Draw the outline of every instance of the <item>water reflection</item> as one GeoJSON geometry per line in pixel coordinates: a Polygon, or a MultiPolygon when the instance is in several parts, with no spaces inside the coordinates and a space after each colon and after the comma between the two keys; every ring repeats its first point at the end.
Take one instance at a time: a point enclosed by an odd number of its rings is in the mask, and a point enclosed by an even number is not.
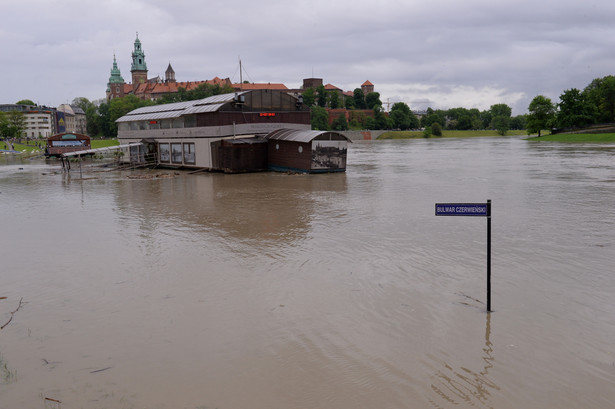
{"type": "Polygon", "coordinates": [[[126,217],[142,218],[145,231],[153,219],[157,224],[166,219],[169,227],[175,225],[177,229],[189,229],[203,232],[228,240],[250,241],[252,245],[261,242],[289,245],[304,238],[317,218],[331,218],[335,212],[335,199],[347,191],[346,174],[308,175],[287,175],[266,173],[239,175],[205,174],[190,175],[182,174],[173,178],[133,180],[118,184],[115,199],[120,213],[126,217]]]}
{"type": "Polygon", "coordinates": [[[490,339],[491,335],[491,321],[492,313],[486,313],[485,334],[485,343],[482,349],[482,354],[483,368],[477,371],[463,366],[456,368],[446,362],[439,362],[444,368],[438,370],[434,376],[436,379],[432,382],[431,387],[432,391],[440,398],[440,402],[430,398],[430,402],[434,407],[441,408],[449,404],[458,405],[463,403],[475,406],[493,407],[490,404],[490,399],[493,391],[499,391],[500,387],[489,376],[489,371],[493,368],[494,356],[493,346],[490,339]]]}

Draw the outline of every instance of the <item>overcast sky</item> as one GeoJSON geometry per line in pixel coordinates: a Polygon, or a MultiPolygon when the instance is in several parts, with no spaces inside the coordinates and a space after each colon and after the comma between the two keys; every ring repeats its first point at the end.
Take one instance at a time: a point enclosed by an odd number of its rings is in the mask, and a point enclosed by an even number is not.
{"type": "Polygon", "coordinates": [[[181,0],[0,0],[0,66],[3,81],[0,90],[0,103],[14,103],[21,99],[30,99],[42,105],[56,106],[82,96],[94,101],[104,97],[115,53],[124,80],[130,81],[131,54],[137,31],[145,54],[150,77],[163,76],[170,61],[179,81],[207,80],[217,76],[239,82],[239,58],[243,66],[243,79],[252,82],[280,82],[291,88],[299,88],[304,78],[316,77],[345,90],[353,90],[367,80],[373,83],[383,102],[406,102],[413,110],[460,107],[486,109],[497,103],[505,103],[513,108],[513,115],[525,113],[531,99],[537,95],[544,95],[557,102],[562,91],[572,88],[582,89],[595,78],[615,74],[615,1],[609,0],[430,0],[326,0],[195,1],[181,0]]]}

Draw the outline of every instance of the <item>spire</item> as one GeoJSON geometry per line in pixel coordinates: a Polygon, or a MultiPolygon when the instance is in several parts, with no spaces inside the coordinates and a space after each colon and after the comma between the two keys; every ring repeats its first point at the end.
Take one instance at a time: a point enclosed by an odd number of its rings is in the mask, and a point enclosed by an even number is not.
{"type": "Polygon", "coordinates": [[[115,54],[114,55],[113,65],[111,70],[111,74],[109,78],[109,84],[115,84],[122,83],[122,84],[125,82],[121,75],[121,73],[118,67],[115,54]]]}
{"type": "Polygon", "coordinates": [[[137,36],[134,45],[134,49],[132,53],[132,62],[131,66],[132,80],[132,85],[134,90],[141,83],[147,83],[147,77],[148,73],[147,66],[145,60],[145,55],[142,49],[140,41],[138,37],[138,31],[137,36]]]}
{"type": "Polygon", "coordinates": [[[170,61],[167,70],[166,68],[165,75],[165,83],[171,82],[175,82],[175,73],[172,67],[170,61]]]}
{"type": "Polygon", "coordinates": [[[114,53],[113,65],[110,74],[109,80],[106,91],[107,99],[117,98],[123,96],[123,86],[125,82],[117,65],[116,57],[114,53]]]}
{"type": "Polygon", "coordinates": [[[147,71],[147,66],[145,60],[145,55],[142,49],[141,43],[138,37],[138,32],[136,39],[134,43],[134,49],[132,55],[132,59],[131,72],[136,71],[147,71]]]}

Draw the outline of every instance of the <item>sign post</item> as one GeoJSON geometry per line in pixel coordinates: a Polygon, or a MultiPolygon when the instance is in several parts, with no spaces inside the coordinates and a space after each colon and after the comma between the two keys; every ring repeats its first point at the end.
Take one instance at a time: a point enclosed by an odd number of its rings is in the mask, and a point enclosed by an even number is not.
{"type": "Polygon", "coordinates": [[[491,313],[491,200],[487,200],[487,203],[435,203],[435,216],[462,216],[483,217],[487,217],[487,311],[491,313]]]}

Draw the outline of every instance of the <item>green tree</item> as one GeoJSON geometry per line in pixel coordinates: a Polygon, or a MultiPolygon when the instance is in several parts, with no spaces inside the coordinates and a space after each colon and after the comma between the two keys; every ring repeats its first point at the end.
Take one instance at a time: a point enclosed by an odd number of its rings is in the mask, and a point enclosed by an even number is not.
{"type": "Polygon", "coordinates": [[[480,112],[480,117],[481,125],[479,129],[489,129],[491,125],[492,118],[492,114],[490,110],[485,110],[480,112]]]}
{"type": "Polygon", "coordinates": [[[21,100],[17,102],[16,103],[16,104],[21,105],[36,105],[33,101],[28,99],[23,99],[25,100],[21,100]]]}
{"type": "Polygon", "coordinates": [[[516,116],[511,118],[510,129],[515,130],[523,130],[527,129],[527,115],[518,115],[516,116]]]}
{"type": "Polygon", "coordinates": [[[421,127],[425,128],[429,127],[434,123],[439,123],[441,127],[444,127],[446,121],[444,115],[443,111],[438,110],[434,110],[431,108],[427,108],[426,114],[421,118],[421,124],[420,122],[421,127]]]}
{"type": "Polygon", "coordinates": [[[375,109],[376,106],[382,106],[382,102],[380,100],[380,94],[377,92],[369,92],[365,97],[366,110],[367,109],[375,109]]]}
{"type": "Polygon", "coordinates": [[[474,108],[469,110],[469,115],[470,113],[472,125],[470,129],[476,130],[483,129],[483,125],[481,117],[481,113],[478,108],[474,108]]]}
{"type": "Polygon", "coordinates": [[[366,109],[367,107],[366,103],[365,102],[365,96],[361,88],[356,88],[353,93],[354,105],[357,109],[366,109]]]}
{"type": "Polygon", "coordinates": [[[393,127],[403,130],[414,129],[419,127],[418,119],[410,109],[406,103],[402,102],[396,102],[392,107],[389,116],[393,122],[393,127]]]}
{"type": "Polygon", "coordinates": [[[497,130],[500,135],[505,135],[510,128],[510,123],[512,110],[508,105],[504,104],[495,104],[490,107],[491,119],[490,128],[497,130]]]}
{"type": "Polygon", "coordinates": [[[71,103],[71,106],[76,106],[80,108],[85,112],[87,112],[88,108],[89,108],[95,105],[94,104],[84,97],[75,97],[71,103]]]}
{"type": "Polygon", "coordinates": [[[380,130],[385,129],[389,129],[393,127],[389,125],[392,123],[388,121],[388,117],[385,114],[383,109],[381,105],[377,105],[373,106],[375,126],[371,129],[376,129],[380,130]]]}
{"type": "Polygon", "coordinates": [[[7,130],[6,128],[7,137],[12,138],[18,138],[22,137],[24,132],[26,128],[26,117],[23,112],[13,111],[9,111],[6,115],[6,119],[8,123],[7,130]]]}
{"type": "Polygon", "coordinates": [[[103,102],[98,106],[97,113],[97,119],[96,121],[99,133],[105,137],[112,137],[117,136],[117,132],[113,134],[113,124],[110,119],[110,110],[109,103],[103,102]]]}
{"type": "Polygon", "coordinates": [[[314,88],[308,88],[304,90],[302,94],[303,98],[303,104],[306,106],[311,107],[314,105],[316,98],[315,92],[314,88]]]}
{"type": "Polygon", "coordinates": [[[325,131],[329,129],[328,120],[329,116],[327,111],[324,107],[316,106],[311,106],[311,126],[313,130],[318,130],[325,131]]]}
{"type": "Polygon", "coordinates": [[[5,112],[0,111],[0,138],[4,139],[9,137],[9,131],[8,129],[9,125],[7,116],[5,112]]]}
{"type": "Polygon", "coordinates": [[[338,92],[334,90],[335,91],[329,91],[328,94],[329,106],[331,109],[335,109],[339,108],[340,105],[339,96],[338,92]]]}
{"type": "Polygon", "coordinates": [[[372,130],[377,129],[375,118],[371,116],[365,116],[365,118],[363,122],[363,128],[365,129],[372,130]]]}
{"type": "Polygon", "coordinates": [[[558,128],[580,128],[592,124],[597,116],[596,108],[588,99],[586,94],[575,88],[565,90],[560,96],[560,101],[557,105],[559,109],[556,116],[556,124],[558,128]]]}
{"type": "Polygon", "coordinates": [[[468,114],[464,114],[459,117],[457,121],[457,125],[456,129],[461,130],[468,130],[472,129],[473,125],[471,116],[468,112],[468,114]]]}
{"type": "Polygon", "coordinates": [[[348,122],[345,115],[342,113],[333,121],[331,125],[331,129],[337,131],[343,131],[348,130],[349,127],[348,122]]]}
{"type": "Polygon", "coordinates": [[[482,122],[480,119],[480,111],[477,109],[468,109],[461,107],[456,108],[452,108],[444,112],[445,118],[447,119],[446,128],[453,130],[461,130],[482,129],[482,122]]]}
{"type": "Polygon", "coordinates": [[[316,89],[317,97],[317,102],[318,106],[322,107],[326,107],[327,97],[327,93],[323,85],[319,85],[316,89]]]}
{"type": "Polygon", "coordinates": [[[344,105],[346,109],[351,110],[356,108],[355,106],[355,102],[354,98],[346,97],[345,95],[344,100],[344,105]]]}
{"type": "Polygon", "coordinates": [[[609,122],[615,122],[615,77],[610,75],[605,77],[594,79],[583,91],[588,101],[597,108],[597,113],[596,122],[602,123],[609,122]]]}
{"type": "Polygon", "coordinates": [[[430,125],[431,134],[442,137],[442,127],[439,122],[435,122],[430,125]]]}
{"type": "Polygon", "coordinates": [[[554,123],[556,112],[555,106],[550,99],[542,95],[538,95],[530,102],[528,109],[529,113],[527,119],[527,134],[536,133],[536,131],[539,137],[542,129],[550,129],[554,123]]]}

